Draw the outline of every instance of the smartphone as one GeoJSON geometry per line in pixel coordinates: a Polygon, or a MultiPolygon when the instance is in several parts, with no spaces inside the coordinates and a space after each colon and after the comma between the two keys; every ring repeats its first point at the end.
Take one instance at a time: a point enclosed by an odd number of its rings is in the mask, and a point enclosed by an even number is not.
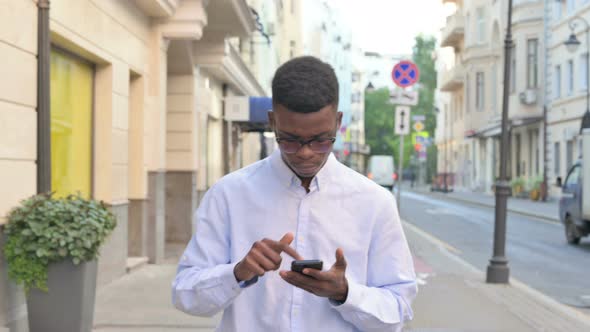
{"type": "Polygon", "coordinates": [[[307,268],[319,270],[321,271],[323,267],[323,261],[319,260],[296,260],[292,262],[291,267],[291,271],[296,272],[302,273],[303,269],[307,268]]]}

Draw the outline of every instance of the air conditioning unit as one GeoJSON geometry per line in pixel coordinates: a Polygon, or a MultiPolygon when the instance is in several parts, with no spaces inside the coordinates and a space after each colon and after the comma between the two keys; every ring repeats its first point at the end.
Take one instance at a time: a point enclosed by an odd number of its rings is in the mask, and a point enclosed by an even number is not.
{"type": "Polygon", "coordinates": [[[520,100],[522,104],[531,105],[536,104],[537,100],[537,91],[532,89],[527,89],[526,91],[522,92],[519,94],[520,100]]]}
{"type": "Polygon", "coordinates": [[[269,22],[268,24],[267,22],[267,27],[266,31],[269,36],[274,36],[276,31],[275,30],[275,26],[274,22],[269,22]]]}

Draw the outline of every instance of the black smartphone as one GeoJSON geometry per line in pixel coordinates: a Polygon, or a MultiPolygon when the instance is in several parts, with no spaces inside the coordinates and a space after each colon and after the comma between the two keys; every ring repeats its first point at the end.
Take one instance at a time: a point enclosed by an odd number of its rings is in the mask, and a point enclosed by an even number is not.
{"type": "Polygon", "coordinates": [[[323,267],[323,261],[319,260],[296,260],[292,262],[291,267],[291,271],[302,273],[303,269],[307,268],[319,270],[321,271],[323,267]]]}

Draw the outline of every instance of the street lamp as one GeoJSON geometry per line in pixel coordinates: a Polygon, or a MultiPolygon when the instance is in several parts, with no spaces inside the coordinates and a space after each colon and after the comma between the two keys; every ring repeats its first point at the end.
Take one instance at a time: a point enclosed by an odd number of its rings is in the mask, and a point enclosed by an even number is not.
{"type": "Polygon", "coordinates": [[[508,0],[508,17],[505,44],[503,97],[502,119],[501,122],[500,173],[496,185],[495,221],[494,234],[493,256],[490,260],[487,270],[486,282],[491,283],[508,283],[509,277],[509,273],[508,260],[505,255],[506,229],[507,199],[510,194],[510,186],[507,177],[507,165],[509,146],[508,117],[508,106],[510,91],[510,69],[512,42],[511,28],[512,20],[512,0],[508,0]]]}
{"type": "Polygon", "coordinates": [[[590,74],[589,70],[590,62],[590,24],[584,18],[580,16],[576,16],[569,22],[569,26],[571,30],[571,33],[567,41],[563,42],[569,52],[573,53],[577,51],[581,43],[577,38],[575,31],[577,26],[577,22],[583,22],[585,26],[586,38],[586,44],[587,50],[586,55],[586,66],[585,70],[586,80],[586,111],[582,119],[581,131],[585,128],[590,128],[590,74]]]}

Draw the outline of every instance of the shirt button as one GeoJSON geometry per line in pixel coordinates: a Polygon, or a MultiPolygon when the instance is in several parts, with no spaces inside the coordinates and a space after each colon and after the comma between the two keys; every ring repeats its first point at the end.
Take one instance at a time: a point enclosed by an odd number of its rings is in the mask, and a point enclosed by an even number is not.
{"type": "Polygon", "coordinates": [[[185,255],[183,255],[182,258],[183,261],[186,261],[187,260],[187,256],[185,255]]]}

